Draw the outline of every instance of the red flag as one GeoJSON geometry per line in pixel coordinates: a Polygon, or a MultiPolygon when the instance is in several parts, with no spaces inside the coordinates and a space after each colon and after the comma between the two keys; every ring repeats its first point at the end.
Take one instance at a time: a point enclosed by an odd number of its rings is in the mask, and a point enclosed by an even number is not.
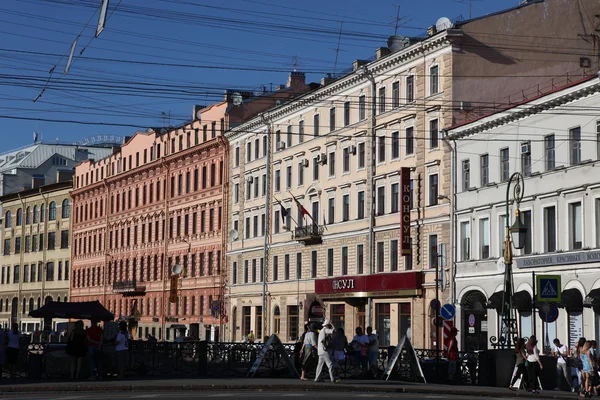
{"type": "Polygon", "coordinates": [[[308,215],[312,220],[312,216],[309,213],[297,199],[293,194],[291,194],[298,207],[300,211],[303,216],[308,215]]]}

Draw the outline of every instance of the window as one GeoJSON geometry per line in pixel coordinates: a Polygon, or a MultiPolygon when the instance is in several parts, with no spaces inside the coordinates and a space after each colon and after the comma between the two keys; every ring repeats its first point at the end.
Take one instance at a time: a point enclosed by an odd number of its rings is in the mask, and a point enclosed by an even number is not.
{"type": "Polygon", "coordinates": [[[3,255],[8,255],[10,254],[11,246],[11,239],[4,239],[3,255]]]}
{"type": "Polygon", "coordinates": [[[246,158],[247,162],[249,162],[251,161],[252,151],[252,143],[253,142],[249,141],[248,142],[246,145],[247,149],[246,150],[246,158]]]}
{"type": "Polygon", "coordinates": [[[350,102],[345,102],[344,105],[344,118],[343,116],[344,122],[344,126],[348,126],[350,123],[350,102]]]}
{"type": "Polygon", "coordinates": [[[342,220],[345,221],[349,221],[350,207],[350,196],[349,194],[345,194],[342,198],[342,220]]]}
{"type": "Polygon", "coordinates": [[[414,127],[410,127],[406,128],[406,155],[410,155],[414,154],[414,127]]]}
{"type": "Polygon", "coordinates": [[[407,103],[410,103],[414,101],[414,76],[410,76],[406,78],[406,99],[407,103]]]}
{"type": "Polygon", "coordinates": [[[381,215],[385,214],[385,186],[381,186],[377,188],[377,215],[381,215]]]}
{"type": "Polygon", "coordinates": [[[386,92],[385,87],[382,87],[378,89],[378,103],[379,113],[385,113],[386,109],[386,101],[385,95],[386,97],[386,92]]]}
{"type": "Polygon", "coordinates": [[[430,67],[430,72],[429,76],[430,82],[430,96],[439,92],[439,66],[435,65],[437,66],[434,66],[430,67]]]}
{"type": "Polygon", "coordinates": [[[330,122],[329,120],[330,128],[330,132],[335,130],[336,128],[336,108],[334,107],[335,108],[330,108],[330,122]]]}
{"type": "Polygon", "coordinates": [[[316,250],[313,250],[311,253],[311,278],[316,278],[317,274],[317,270],[318,254],[316,250]]]}
{"type": "Polygon", "coordinates": [[[278,274],[278,256],[273,256],[273,268],[272,266],[273,274],[273,281],[277,281],[279,279],[278,274]]]}
{"type": "Polygon", "coordinates": [[[60,243],[61,249],[65,249],[69,247],[69,230],[62,230],[61,233],[61,245],[60,243]]]}
{"type": "Polygon", "coordinates": [[[287,166],[286,169],[286,188],[289,189],[291,188],[292,184],[292,166],[287,166]]]}
{"type": "Polygon", "coordinates": [[[501,176],[500,177],[502,182],[506,182],[508,181],[510,177],[509,160],[509,148],[505,148],[500,150],[500,172],[501,176]]]}
{"type": "Polygon", "coordinates": [[[360,190],[357,194],[357,219],[364,219],[365,215],[365,192],[360,190]]]}
{"type": "Polygon", "coordinates": [[[25,220],[25,224],[27,225],[31,224],[31,211],[30,207],[27,207],[26,209],[25,220]]]}
{"type": "Polygon", "coordinates": [[[462,163],[462,190],[464,191],[468,191],[470,187],[470,160],[463,160],[462,163]]]}
{"type": "Polygon", "coordinates": [[[347,275],[348,273],[348,247],[345,246],[341,248],[341,275],[347,275]]]}
{"type": "Polygon", "coordinates": [[[15,254],[19,254],[21,251],[21,237],[16,237],[15,240],[15,254]]]}
{"type": "Polygon", "coordinates": [[[301,254],[300,252],[296,254],[296,279],[301,279],[302,275],[302,252],[301,254]]]}
{"type": "Polygon", "coordinates": [[[265,236],[266,232],[266,214],[262,213],[264,214],[261,214],[261,236],[265,236]]]}
{"type": "Polygon", "coordinates": [[[302,120],[300,120],[298,124],[298,141],[299,143],[303,143],[304,141],[304,121],[302,120]]]}
{"type": "Polygon", "coordinates": [[[398,271],[398,266],[399,256],[398,258],[399,252],[398,254],[399,248],[399,241],[396,239],[390,241],[390,258],[389,262],[390,266],[390,271],[395,272],[393,271],[398,271]]]}
{"type": "Polygon", "coordinates": [[[531,175],[531,153],[530,149],[531,147],[531,143],[532,142],[529,141],[521,143],[521,171],[523,175],[527,177],[531,175]]]}
{"type": "Polygon", "coordinates": [[[364,245],[360,244],[358,246],[357,244],[356,255],[356,260],[357,274],[363,274],[364,272],[364,245]]]}
{"type": "Polygon", "coordinates": [[[480,156],[480,174],[481,186],[485,186],[489,184],[489,154],[485,154],[480,156]]]}
{"type": "Polygon", "coordinates": [[[239,183],[235,183],[234,185],[233,192],[233,198],[234,204],[237,204],[239,201],[239,183]]]}
{"type": "Polygon", "coordinates": [[[429,123],[430,143],[430,149],[435,149],[439,147],[439,136],[438,125],[438,121],[436,118],[435,120],[431,120],[429,123]]]}
{"type": "Polygon", "coordinates": [[[392,108],[395,108],[399,107],[400,103],[400,83],[397,81],[392,84],[392,108]]]}
{"type": "Polygon", "coordinates": [[[290,256],[289,254],[285,254],[284,257],[284,280],[289,280],[290,278],[290,256]]]}
{"type": "Polygon", "coordinates": [[[329,198],[328,201],[328,224],[333,224],[335,221],[335,198],[329,198]]]}
{"type": "Polygon", "coordinates": [[[263,174],[262,177],[262,196],[266,196],[267,189],[267,185],[266,174],[263,174]]]}
{"type": "Polygon", "coordinates": [[[570,157],[570,161],[571,165],[575,165],[581,163],[581,128],[577,127],[569,130],[569,137],[570,157]]]}
{"type": "Polygon", "coordinates": [[[470,260],[470,222],[460,222],[460,247],[461,251],[460,256],[460,261],[466,261],[470,260]]]}
{"type": "Polygon", "coordinates": [[[328,249],[327,256],[327,276],[333,276],[334,272],[334,250],[332,249],[328,249]]]}
{"type": "Polygon", "coordinates": [[[257,237],[258,235],[258,216],[256,215],[254,216],[253,217],[253,237],[257,237]]]}
{"type": "Polygon", "coordinates": [[[258,138],[254,140],[254,153],[255,151],[254,158],[256,159],[260,158],[260,143],[258,138]]]}
{"type": "Polygon", "coordinates": [[[362,142],[358,144],[358,169],[366,168],[365,167],[365,162],[366,158],[365,151],[365,144],[366,143],[362,142]]]}
{"type": "Polygon", "coordinates": [[[480,258],[485,259],[490,257],[490,229],[489,218],[484,218],[479,220],[479,227],[480,233],[479,231],[480,249],[480,258]]]}
{"type": "Polygon", "coordinates": [[[335,152],[330,152],[328,156],[328,161],[329,177],[334,177],[335,175],[335,152]]]}
{"type": "Polygon", "coordinates": [[[292,145],[292,140],[293,136],[292,127],[293,126],[289,125],[287,127],[286,144],[287,148],[291,147],[292,145]]]}
{"type": "Polygon", "coordinates": [[[279,233],[280,231],[280,219],[279,221],[280,216],[280,212],[279,210],[275,210],[274,213],[274,220],[273,218],[274,224],[274,228],[273,230],[275,234],[279,233]]]}
{"type": "Polygon", "coordinates": [[[532,254],[532,236],[533,238],[532,214],[530,210],[525,211],[521,211],[520,216],[521,220],[527,229],[524,248],[522,249],[522,253],[527,255],[532,254]]]}
{"type": "Polygon", "coordinates": [[[4,228],[11,228],[12,226],[12,215],[11,211],[7,211],[5,214],[4,228]]]}
{"type": "Polygon", "coordinates": [[[21,226],[23,222],[22,220],[23,218],[23,212],[21,208],[20,207],[17,211],[16,218],[16,224],[17,226],[21,226]]]}
{"type": "Polygon", "coordinates": [[[359,95],[358,105],[359,103],[359,120],[361,121],[365,119],[366,119],[366,97],[365,95],[361,95],[360,97],[359,95]]]}
{"type": "Polygon", "coordinates": [[[54,232],[49,232],[48,234],[48,238],[47,249],[50,250],[54,250],[55,248],[55,239],[56,233],[54,232]]]}
{"type": "Polygon", "coordinates": [[[438,266],[438,255],[439,257],[438,250],[438,236],[436,235],[429,235],[429,242],[428,240],[429,248],[429,267],[432,268],[437,268],[438,266]]]}
{"type": "Polygon", "coordinates": [[[262,137],[263,149],[263,155],[266,156],[268,151],[269,151],[267,144],[267,137],[266,135],[262,137]]]}
{"type": "MultiPolygon", "coordinates": [[[[245,260],[244,263],[244,283],[248,283],[249,281],[249,260],[245,260]]],[[[200,308],[203,309],[203,307],[200,308]]]]}
{"type": "MultiPolygon", "coordinates": [[[[544,252],[552,252],[556,251],[556,206],[550,206],[543,209],[544,217],[543,221],[544,225],[544,252]]],[[[598,219],[598,211],[596,214],[598,219]]],[[[597,235],[597,242],[599,238],[597,235]]]]}
{"type": "Polygon", "coordinates": [[[385,136],[380,136],[377,138],[378,142],[378,162],[381,163],[385,162],[386,158],[386,149],[385,136]]]}
{"type": "Polygon", "coordinates": [[[46,280],[49,281],[54,281],[54,263],[52,262],[48,262],[46,265],[46,280]]]}
{"type": "Polygon", "coordinates": [[[399,195],[399,183],[395,183],[391,185],[391,213],[398,213],[399,211],[400,200],[399,195]]]}
{"type": "Polygon", "coordinates": [[[276,170],[275,173],[274,186],[274,190],[277,192],[281,191],[280,190],[280,170],[276,170]]]}
{"type": "Polygon", "coordinates": [[[394,159],[398,159],[400,156],[400,137],[399,132],[393,132],[391,135],[391,158],[394,159]]]}
{"type": "Polygon", "coordinates": [[[433,175],[429,175],[429,206],[434,206],[438,204],[438,175],[436,174],[431,174],[433,175]]]}
{"type": "Polygon", "coordinates": [[[376,258],[377,272],[384,272],[385,259],[384,258],[384,242],[377,242],[376,247],[376,258]]]}
{"type": "Polygon", "coordinates": [[[544,142],[545,150],[545,161],[546,171],[554,170],[555,166],[555,134],[545,136],[544,142]]]}
{"type": "Polygon", "coordinates": [[[313,181],[318,181],[319,177],[319,162],[317,157],[313,157],[313,164],[312,162],[313,168],[313,181]]]}
{"type": "Polygon", "coordinates": [[[319,114],[315,114],[313,118],[313,135],[314,137],[319,136],[320,120],[319,114]]]}
{"type": "Polygon", "coordinates": [[[237,146],[235,147],[234,158],[234,167],[238,167],[239,166],[240,158],[240,150],[239,146],[237,146]]]}
{"type": "Polygon", "coordinates": [[[583,236],[582,215],[582,202],[569,203],[569,234],[570,250],[578,249],[582,248],[583,241],[582,236],[583,236]]]}
{"type": "MultiPolygon", "coordinates": [[[[304,160],[302,160],[302,161],[298,163],[298,186],[303,186],[304,184],[304,160]]],[[[266,176],[264,175],[263,176],[265,185],[266,183],[266,176]]],[[[265,194],[264,192],[263,195],[265,194]]]]}
{"type": "Polygon", "coordinates": [[[49,204],[49,220],[51,221],[56,219],[56,204],[54,201],[49,204]]]}

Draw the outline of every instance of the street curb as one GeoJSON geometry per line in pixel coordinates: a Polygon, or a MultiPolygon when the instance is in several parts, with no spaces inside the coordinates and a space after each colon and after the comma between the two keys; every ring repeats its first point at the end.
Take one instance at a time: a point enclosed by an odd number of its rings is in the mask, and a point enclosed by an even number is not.
{"type": "MultiPolygon", "coordinates": [[[[404,387],[392,386],[370,386],[335,384],[324,383],[318,384],[308,383],[291,385],[277,384],[196,384],[174,385],[139,385],[125,384],[116,386],[92,384],[80,385],[68,385],[60,384],[49,386],[32,387],[27,385],[0,387],[0,395],[19,393],[56,393],[79,392],[155,392],[186,391],[226,391],[237,392],[241,391],[306,392],[350,392],[373,393],[402,393],[448,395],[455,395],[502,398],[517,397],[541,397],[522,391],[490,391],[473,389],[464,389],[433,386],[408,386],[404,387]]],[[[551,391],[543,391],[541,396],[545,399],[562,399],[575,398],[565,393],[558,395],[551,391]]]]}

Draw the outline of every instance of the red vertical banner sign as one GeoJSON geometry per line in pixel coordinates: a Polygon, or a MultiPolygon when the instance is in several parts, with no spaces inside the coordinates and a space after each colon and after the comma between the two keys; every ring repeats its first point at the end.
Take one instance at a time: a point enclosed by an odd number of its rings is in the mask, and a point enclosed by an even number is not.
{"type": "Polygon", "coordinates": [[[410,256],[412,251],[411,246],[410,223],[411,222],[410,209],[411,190],[410,185],[410,168],[406,167],[400,168],[400,226],[401,248],[401,254],[404,256],[410,256]]]}

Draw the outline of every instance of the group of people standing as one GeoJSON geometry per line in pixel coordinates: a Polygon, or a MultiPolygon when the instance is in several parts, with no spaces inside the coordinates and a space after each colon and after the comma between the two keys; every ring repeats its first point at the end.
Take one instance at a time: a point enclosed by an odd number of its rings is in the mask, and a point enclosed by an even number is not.
{"type": "Polygon", "coordinates": [[[20,342],[21,334],[16,323],[13,323],[10,330],[6,330],[0,329],[0,376],[1,378],[4,366],[7,366],[10,374],[10,379],[15,378],[16,371],[16,367],[18,363],[19,357],[20,342]]]}
{"type": "MultiPolygon", "coordinates": [[[[560,390],[563,385],[569,386],[573,392],[578,390],[581,397],[591,397],[592,393],[598,394],[600,387],[598,369],[599,371],[595,341],[589,341],[581,337],[574,349],[570,352],[566,345],[562,344],[558,338],[553,340],[554,348],[551,354],[556,358],[556,385],[554,390],[560,390]],[[572,368],[577,372],[577,380],[572,379],[572,368]]],[[[525,381],[527,390],[538,394],[540,372],[543,368],[537,343],[537,336],[533,335],[526,341],[522,338],[517,341],[515,349],[516,362],[509,388],[516,391],[515,383],[521,378],[525,381]]]]}
{"type": "Polygon", "coordinates": [[[341,382],[341,364],[346,360],[346,351],[349,346],[354,350],[355,363],[360,375],[370,373],[372,377],[377,377],[377,364],[379,344],[376,332],[371,327],[367,327],[367,334],[363,333],[362,328],[356,328],[356,334],[349,344],[343,328],[334,328],[330,320],[325,320],[322,329],[318,330],[313,324],[305,324],[305,330],[300,339],[301,348],[299,352],[302,373],[300,379],[306,381],[309,373],[315,370],[315,382],[319,382],[324,364],[328,369],[331,382],[337,383],[341,382]]]}

